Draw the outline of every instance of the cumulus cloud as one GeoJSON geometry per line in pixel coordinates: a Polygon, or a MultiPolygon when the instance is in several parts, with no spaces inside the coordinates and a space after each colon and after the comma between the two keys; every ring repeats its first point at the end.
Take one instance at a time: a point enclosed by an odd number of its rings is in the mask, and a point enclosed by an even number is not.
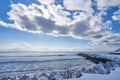
{"type": "Polygon", "coordinates": [[[119,9],[115,12],[113,14],[112,19],[116,21],[119,21],[120,24],[120,6],[119,9]]]}
{"type": "Polygon", "coordinates": [[[64,5],[66,9],[71,10],[80,10],[84,11],[89,12],[91,13],[92,11],[92,7],[91,9],[92,5],[92,1],[90,0],[64,0],[64,5]]]}
{"type": "MultiPolygon", "coordinates": [[[[20,3],[16,4],[12,3],[11,6],[11,10],[7,13],[9,17],[8,19],[11,21],[13,21],[13,23],[7,23],[2,21],[1,19],[0,24],[1,25],[6,27],[10,27],[15,28],[19,30],[31,32],[36,33],[43,33],[58,36],[71,36],[76,38],[89,40],[94,43],[100,43],[105,42],[109,44],[112,44],[112,41],[115,42],[113,41],[119,42],[118,38],[119,36],[119,34],[117,34],[117,35],[111,32],[111,26],[110,26],[112,22],[108,20],[109,21],[103,22],[102,18],[103,19],[102,15],[106,15],[107,14],[103,11],[99,12],[95,15],[93,15],[92,1],[90,0],[64,0],[64,6],[54,4],[54,0],[39,0],[37,1],[41,4],[37,4],[33,3],[29,5],[27,5],[20,3]],[[114,36],[114,40],[111,41],[109,41],[109,38],[113,38],[114,36]],[[73,13],[69,12],[71,11],[75,12],[71,15],[73,13]],[[79,11],[74,11],[74,10],[78,10],[79,11]],[[106,40],[108,41],[105,41],[106,40]]],[[[109,0],[105,0],[109,2],[109,5],[105,2],[106,3],[100,5],[101,1],[105,1],[101,0],[97,0],[97,7],[100,9],[105,8],[109,7],[108,6],[114,6],[119,4],[117,4],[118,0],[115,2],[114,1],[114,5],[110,2],[115,0],[108,1],[109,0]]],[[[116,11],[115,15],[117,13],[116,11]]],[[[115,17],[112,18],[115,19],[115,17]]]]}
{"type": "Polygon", "coordinates": [[[107,10],[109,7],[120,6],[120,0],[95,0],[97,4],[97,8],[100,10],[107,10]]]}
{"type": "Polygon", "coordinates": [[[54,3],[54,0],[37,0],[42,4],[48,5],[54,3]]]}
{"type": "Polygon", "coordinates": [[[96,40],[96,43],[98,43],[110,45],[120,45],[120,34],[110,34],[108,35],[103,37],[98,40],[96,40]]]}

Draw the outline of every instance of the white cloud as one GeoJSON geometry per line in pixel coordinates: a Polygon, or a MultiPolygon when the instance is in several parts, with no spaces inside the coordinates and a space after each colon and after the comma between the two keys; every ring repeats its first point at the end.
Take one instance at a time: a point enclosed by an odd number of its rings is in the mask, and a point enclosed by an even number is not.
{"type": "Polygon", "coordinates": [[[92,7],[92,3],[91,0],[64,0],[64,5],[66,9],[71,10],[80,10],[88,12],[92,13],[90,12],[92,12],[92,8],[90,7],[92,7]]]}
{"type": "Polygon", "coordinates": [[[106,35],[105,35],[101,38],[97,40],[95,40],[94,44],[98,44],[111,45],[118,45],[119,47],[120,43],[120,34],[115,33],[117,34],[109,33],[106,35]]]}
{"type": "Polygon", "coordinates": [[[8,24],[2,21],[0,21],[0,25],[7,27],[8,27],[8,24]]]}
{"type": "Polygon", "coordinates": [[[120,6],[120,0],[96,0],[97,4],[97,8],[100,10],[106,10],[110,7],[116,6],[120,6]]]}
{"type": "Polygon", "coordinates": [[[42,4],[48,5],[54,3],[54,0],[37,0],[42,4]]]}
{"type": "Polygon", "coordinates": [[[119,21],[120,24],[120,8],[115,12],[113,14],[112,19],[116,21],[119,21]]]}
{"type": "Polygon", "coordinates": [[[10,42],[12,43],[1,44],[0,47],[0,52],[3,51],[5,52],[10,51],[27,51],[32,52],[36,51],[34,52],[47,51],[84,51],[84,48],[82,48],[75,46],[67,46],[63,45],[65,46],[61,45],[53,45],[55,46],[51,45],[53,46],[49,45],[44,45],[34,44],[28,43],[22,42],[24,43],[20,42],[22,43],[14,43],[10,42]]]}
{"type": "Polygon", "coordinates": [[[0,20],[0,25],[3,26],[8,27],[12,27],[12,24],[8,23],[3,22],[5,21],[0,20]]]}
{"type": "Polygon", "coordinates": [[[0,51],[21,51],[32,50],[29,48],[33,47],[29,44],[27,43],[8,43],[3,45],[2,43],[0,46],[0,51]]]}
{"type": "MultiPolygon", "coordinates": [[[[42,0],[38,0],[43,4],[37,4],[33,3],[29,5],[21,4],[23,3],[13,4],[12,2],[11,6],[11,10],[7,13],[9,17],[9,20],[13,21],[13,23],[8,23],[1,21],[0,20],[0,25],[7,27],[10,27],[25,31],[36,33],[43,33],[58,36],[71,36],[76,38],[89,40],[94,43],[101,43],[105,41],[103,39],[107,40],[109,38],[104,38],[111,35],[114,36],[114,35],[115,34],[110,31],[111,27],[110,28],[111,22],[111,21],[102,22],[102,15],[106,15],[107,14],[103,11],[100,12],[95,15],[92,14],[92,10],[91,5],[92,5],[91,0],[79,0],[81,1],[75,0],[64,0],[64,4],[66,7],[66,9],[77,10],[79,9],[83,11],[81,12],[79,12],[79,11],[73,14],[73,19],[72,19],[69,17],[71,13],[63,9],[65,8],[60,5],[57,5],[53,4],[53,0],[48,0],[47,4],[46,1],[42,0]]],[[[115,41],[118,36],[116,36],[115,39],[115,41]]],[[[117,41],[119,42],[118,39],[117,41]]]]}

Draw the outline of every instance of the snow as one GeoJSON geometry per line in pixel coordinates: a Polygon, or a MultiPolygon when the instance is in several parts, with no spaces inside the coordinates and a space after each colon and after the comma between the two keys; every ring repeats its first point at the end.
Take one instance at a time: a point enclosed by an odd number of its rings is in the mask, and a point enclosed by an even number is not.
{"type": "Polygon", "coordinates": [[[50,80],[48,79],[47,78],[43,76],[38,79],[39,80],[50,80]]]}
{"type": "Polygon", "coordinates": [[[92,57],[97,58],[104,58],[114,61],[119,62],[120,60],[120,56],[119,55],[107,54],[96,54],[98,53],[94,54],[95,53],[91,54],[88,54],[92,57]]]}
{"type": "MultiPolygon", "coordinates": [[[[83,73],[83,76],[79,78],[72,77],[69,79],[62,79],[60,75],[58,74],[57,73],[54,77],[55,80],[120,80],[120,68],[116,68],[116,70],[114,70],[110,73],[112,74],[100,75],[102,74],[93,74],[87,73],[83,73]]],[[[48,80],[48,79],[42,76],[42,77],[39,78],[39,80],[48,80]]]]}
{"type": "Polygon", "coordinates": [[[102,63],[100,63],[96,65],[95,68],[97,73],[102,74],[106,74],[107,72],[107,71],[102,63]]]}
{"type": "Polygon", "coordinates": [[[83,76],[77,79],[72,79],[75,80],[120,80],[120,68],[116,68],[116,70],[114,71],[112,71],[112,73],[107,75],[93,74],[83,74],[83,76]]]}
{"type": "Polygon", "coordinates": [[[24,74],[30,77],[34,75],[36,75],[37,79],[40,80],[47,80],[51,79],[60,80],[66,79],[77,80],[96,80],[94,79],[101,80],[120,80],[120,57],[119,55],[105,54],[89,54],[89,56],[96,58],[105,58],[111,60],[104,63],[100,62],[100,60],[98,64],[96,64],[94,63],[88,60],[87,60],[83,57],[75,55],[59,56],[24,56],[20,57],[16,56],[4,57],[0,57],[0,77],[7,76],[11,76],[12,78],[13,74],[15,76],[23,76],[24,74]],[[81,73],[82,70],[82,75],[81,73]],[[64,74],[67,73],[66,75],[64,74]],[[80,74],[79,72],[80,70],[80,74]],[[65,78],[66,76],[67,78],[65,78]],[[20,75],[21,74],[23,75],[20,75]],[[80,77],[77,77],[78,76],[80,77]]]}
{"type": "Polygon", "coordinates": [[[52,80],[62,80],[64,78],[58,73],[55,75],[54,75],[52,80]]]}
{"type": "Polygon", "coordinates": [[[24,73],[25,74],[27,73],[33,75],[31,74],[38,75],[44,72],[49,71],[58,71],[70,69],[82,69],[84,67],[89,69],[90,68],[94,66],[95,66],[95,64],[91,62],[90,61],[85,59],[82,57],[75,55],[68,55],[66,56],[44,56],[36,57],[36,56],[34,57],[30,56],[32,57],[28,56],[30,57],[0,57],[0,78],[1,76],[4,77],[2,76],[12,75],[10,76],[15,75],[19,75],[24,73]]]}
{"type": "Polygon", "coordinates": [[[71,79],[74,80],[120,80],[120,56],[119,55],[105,54],[89,54],[91,57],[96,58],[105,58],[113,61],[111,62],[107,62],[104,64],[100,62],[100,63],[95,66],[95,67],[99,69],[97,71],[100,73],[104,73],[101,75],[102,74],[97,74],[83,73],[83,76],[77,79],[71,79]],[[110,69],[111,71],[111,73],[109,74],[104,74],[105,71],[106,73],[107,68],[109,70],[110,69]],[[110,68],[114,68],[116,70],[113,70],[110,68]]]}
{"type": "Polygon", "coordinates": [[[5,57],[0,57],[0,62],[30,62],[30,61],[32,62],[35,61],[33,62],[38,61],[49,61],[50,59],[50,61],[54,60],[58,60],[69,59],[79,59],[84,57],[74,56],[76,55],[72,56],[71,55],[69,56],[21,56],[23,57],[19,56],[15,56],[5,57]]]}

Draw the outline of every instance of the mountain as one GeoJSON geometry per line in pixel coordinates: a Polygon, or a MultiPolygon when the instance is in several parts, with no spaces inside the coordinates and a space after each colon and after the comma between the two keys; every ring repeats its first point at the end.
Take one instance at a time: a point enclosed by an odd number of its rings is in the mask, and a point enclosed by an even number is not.
{"type": "Polygon", "coordinates": [[[114,51],[116,52],[120,52],[120,48],[119,48],[114,51]]]}

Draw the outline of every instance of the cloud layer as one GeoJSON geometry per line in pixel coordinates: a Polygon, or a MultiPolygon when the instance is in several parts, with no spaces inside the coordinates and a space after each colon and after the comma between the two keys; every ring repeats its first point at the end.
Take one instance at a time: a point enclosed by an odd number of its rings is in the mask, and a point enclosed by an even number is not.
{"type": "MultiPolygon", "coordinates": [[[[13,23],[7,23],[1,20],[0,23],[0,25],[17,29],[22,31],[26,31],[34,33],[43,33],[56,36],[73,36],[71,37],[82,39],[89,40],[94,44],[102,43],[105,44],[120,45],[120,34],[118,33],[114,33],[111,31],[112,25],[111,27],[112,21],[110,20],[103,21],[103,16],[109,14],[104,10],[106,10],[111,7],[115,6],[120,8],[120,2],[119,0],[77,0],[63,0],[63,5],[60,4],[56,5],[54,0],[38,0],[38,3],[31,3],[30,5],[26,5],[21,3],[16,4],[12,3],[11,6],[11,10],[6,14],[10,17],[8,19],[11,21],[13,21],[13,23]],[[97,9],[96,11],[93,7],[96,7],[97,9]]],[[[114,14],[115,15],[111,16],[113,20],[118,21],[120,22],[120,9],[118,11],[114,12],[114,14]]]]}

